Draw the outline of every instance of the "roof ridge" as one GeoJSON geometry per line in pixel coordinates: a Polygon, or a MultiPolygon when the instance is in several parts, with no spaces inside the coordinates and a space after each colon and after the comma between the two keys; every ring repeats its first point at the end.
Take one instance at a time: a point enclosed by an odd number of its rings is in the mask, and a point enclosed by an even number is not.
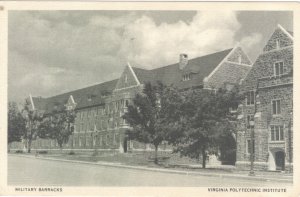
{"type": "Polygon", "coordinates": [[[74,90],[68,91],[63,93],[48,97],[43,98],[45,99],[49,99],[57,97],[62,95],[69,94],[73,92],[75,92],[90,88],[105,84],[110,83],[116,81],[120,80],[119,79],[115,79],[113,80],[107,81],[100,83],[88,86],[74,90]]]}
{"type": "MultiPolygon", "coordinates": [[[[228,48],[224,50],[219,51],[211,53],[201,56],[193,58],[188,60],[189,61],[197,59],[206,57],[212,55],[213,55],[224,52],[224,51],[231,50],[234,48],[232,47],[233,48],[228,48]]],[[[164,66],[152,69],[151,70],[151,71],[154,70],[170,66],[173,66],[179,63],[178,62],[164,66]]]]}

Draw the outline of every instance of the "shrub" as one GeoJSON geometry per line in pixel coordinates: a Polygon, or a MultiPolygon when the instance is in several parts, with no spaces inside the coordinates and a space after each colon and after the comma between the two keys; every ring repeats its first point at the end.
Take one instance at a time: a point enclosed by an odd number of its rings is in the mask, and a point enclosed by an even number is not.
{"type": "Polygon", "coordinates": [[[24,153],[22,150],[17,150],[14,152],[20,154],[24,153]]]}
{"type": "Polygon", "coordinates": [[[75,152],[73,151],[71,151],[67,154],[71,155],[75,155],[75,152]]]}

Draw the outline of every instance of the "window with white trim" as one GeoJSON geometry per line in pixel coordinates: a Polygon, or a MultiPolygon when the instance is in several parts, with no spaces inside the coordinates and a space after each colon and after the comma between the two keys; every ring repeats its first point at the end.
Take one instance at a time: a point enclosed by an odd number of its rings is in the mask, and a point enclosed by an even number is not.
{"type": "Polygon", "coordinates": [[[280,47],[280,40],[278,39],[276,39],[276,49],[279,49],[280,47]]]}
{"type": "Polygon", "coordinates": [[[113,145],[114,145],[118,144],[116,142],[116,134],[114,132],[113,137],[113,145]]]}
{"type": "Polygon", "coordinates": [[[102,141],[103,143],[102,139],[102,135],[100,135],[99,140],[99,145],[102,146],[102,141]]]}
{"type": "Polygon", "coordinates": [[[124,76],[124,82],[127,83],[128,82],[128,78],[126,73],[124,76]]]}
{"type": "Polygon", "coordinates": [[[271,128],[271,135],[270,133],[271,137],[271,141],[284,141],[284,135],[283,126],[277,125],[272,125],[271,128]]]}
{"type": "Polygon", "coordinates": [[[89,138],[86,138],[85,142],[86,140],[86,145],[87,147],[91,145],[90,144],[89,138]]]}
{"type": "Polygon", "coordinates": [[[280,100],[272,100],[272,114],[275,115],[281,114],[281,104],[280,100]]]}
{"type": "Polygon", "coordinates": [[[191,74],[184,74],[183,77],[182,81],[183,79],[183,81],[187,81],[191,79],[191,74]]]}
{"type": "Polygon", "coordinates": [[[250,91],[246,93],[246,105],[254,105],[255,101],[255,95],[254,91],[250,91]]]}
{"type": "Polygon", "coordinates": [[[283,61],[279,61],[281,62],[275,62],[274,65],[274,76],[279,76],[284,74],[284,65],[283,61]]]}
{"type": "Polygon", "coordinates": [[[96,136],[93,136],[93,146],[96,146],[96,136]]]}
{"type": "Polygon", "coordinates": [[[242,62],[242,57],[240,53],[238,56],[238,63],[241,64],[242,62]]]}
{"type": "Polygon", "coordinates": [[[254,121],[254,115],[247,115],[247,128],[250,128],[251,124],[250,126],[250,121],[254,121]]]}

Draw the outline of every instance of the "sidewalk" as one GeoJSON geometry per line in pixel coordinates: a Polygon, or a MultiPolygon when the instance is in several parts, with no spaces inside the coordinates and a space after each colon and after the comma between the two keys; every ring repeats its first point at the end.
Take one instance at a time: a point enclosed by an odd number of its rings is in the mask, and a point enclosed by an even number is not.
{"type": "Polygon", "coordinates": [[[291,183],[293,182],[293,178],[292,174],[279,173],[277,172],[273,173],[267,172],[256,172],[256,176],[249,176],[247,171],[233,171],[223,172],[219,170],[209,169],[201,169],[202,172],[190,169],[177,169],[163,168],[159,166],[155,167],[143,166],[128,165],[120,163],[114,162],[107,162],[99,161],[95,162],[87,161],[74,160],[48,157],[43,155],[36,157],[32,155],[16,154],[11,155],[22,157],[26,157],[30,158],[48,160],[53,161],[57,161],[74,163],[94,165],[99,165],[103,166],[123,168],[141,170],[157,172],[169,173],[173,173],[189,175],[198,176],[206,176],[224,178],[235,178],[247,180],[268,181],[291,183]]]}

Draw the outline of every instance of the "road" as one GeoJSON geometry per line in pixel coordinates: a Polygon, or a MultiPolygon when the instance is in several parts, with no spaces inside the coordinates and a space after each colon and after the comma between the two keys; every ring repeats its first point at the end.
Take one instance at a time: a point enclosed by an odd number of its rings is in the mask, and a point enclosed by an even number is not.
{"type": "Polygon", "coordinates": [[[283,183],[279,183],[251,180],[244,180],[232,178],[211,177],[205,176],[178,174],[159,172],[145,171],[141,170],[113,167],[76,163],[57,161],[44,160],[36,158],[31,158],[9,155],[8,158],[8,185],[53,186],[178,186],[185,187],[190,186],[211,187],[226,186],[224,187],[237,186],[272,186],[283,186],[283,183]]]}

